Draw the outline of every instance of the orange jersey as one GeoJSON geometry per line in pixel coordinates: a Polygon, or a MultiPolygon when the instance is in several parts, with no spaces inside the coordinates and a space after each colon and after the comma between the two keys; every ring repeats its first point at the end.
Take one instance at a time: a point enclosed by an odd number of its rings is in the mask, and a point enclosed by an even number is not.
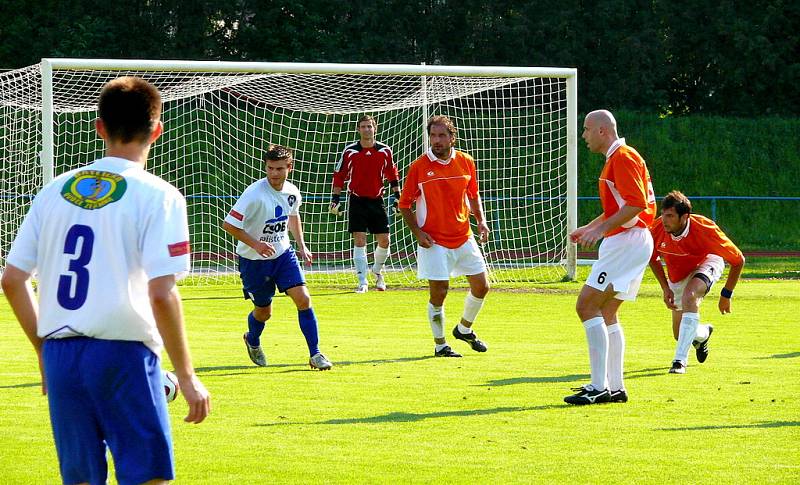
{"type": "Polygon", "coordinates": [[[735,266],[743,263],[743,255],[737,247],[712,220],[698,214],[690,214],[686,229],[680,236],[674,236],[664,230],[661,217],[655,220],[650,229],[654,243],[654,250],[650,261],[655,261],[659,255],[666,264],[669,280],[676,283],[690,275],[710,253],[721,257],[728,263],[735,266]]]}
{"type": "Polygon", "coordinates": [[[636,217],[619,227],[608,232],[606,237],[620,233],[632,227],[648,228],[656,216],[656,203],[650,176],[644,160],[635,149],[624,144],[624,138],[615,143],[618,147],[609,155],[599,178],[599,193],[605,219],[614,215],[624,205],[645,208],[636,217]]]}
{"type": "Polygon", "coordinates": [[[430,149],[411,164],[404,183],[399,204],[399,208],[410,208],[412,203],[416,203],[416,212],[417,222],[421,229],[430,235],[436,244],[449,248],[457,248],[464,244],[472,234],[469,221],[470,210],[466,198],[475,199],[479,196],[474,159],[469,155],[456,150],[447,164],[439,162],[430,149]]]}

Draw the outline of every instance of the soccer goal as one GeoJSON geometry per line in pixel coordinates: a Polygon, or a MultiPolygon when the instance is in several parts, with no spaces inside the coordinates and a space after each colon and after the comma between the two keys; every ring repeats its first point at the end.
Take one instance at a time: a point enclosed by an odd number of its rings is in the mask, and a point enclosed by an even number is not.
{"type": "MultiPolygon", "coordinates": [[[[308,272],[309,280],[334,285],[355,285],[351,254],[352,244],[345,220],[328,214],[333,169],[346,143],[357,140],[357,118],[368,113],[378,120],[377,140],[391,146],[402,177],[411,162],[427,149],[426,120],[436,114],[451,116],[458,130],[456,147],[474,156],[491,239],[483,248],[493,282],[552,281],[574,277],[577,250],[567,236],[577,223],[577,94],[575,69],[553,68],[399,65],[61,59],[44,59],[40,64],[0,74],[0,159],[2,231],[0,235],[0,267],[29,203],[40,187],[54,176],[103,156],[103,144],[94,131],[97,98],[104,83],[121,75],[138,75],[154,83],[163,92],[165,133],[152,149],[148,168],[180,189],[188,199],[194,279],[200,283],[220,281],[237,274],[233,240],[219,228],[223,218],[245,187],[265,174],[261,155],[270,142],[286,145],[295,151],[295,171],[289,176],[305,196],[301,210],[307,242],[316,259],[308,272]]],[[[415,284],[415,240],[399,216],[390,216],[391,254],[387,263],[387,281],[396,284],[415,284]]]]}

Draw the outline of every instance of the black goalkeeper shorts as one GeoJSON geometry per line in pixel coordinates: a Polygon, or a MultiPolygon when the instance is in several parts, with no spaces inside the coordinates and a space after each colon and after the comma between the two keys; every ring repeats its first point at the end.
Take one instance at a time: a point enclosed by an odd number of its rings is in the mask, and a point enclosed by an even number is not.
{"type": "Polygon", "coordinates": [[[348,229],[350,233],[359,232],[368,232],[371,234],[382,234],[389,233],[389,224],[385,206],[382,198],[370,198],[360,197],[350,194],[349,199],[349,218],[348,229]]]}

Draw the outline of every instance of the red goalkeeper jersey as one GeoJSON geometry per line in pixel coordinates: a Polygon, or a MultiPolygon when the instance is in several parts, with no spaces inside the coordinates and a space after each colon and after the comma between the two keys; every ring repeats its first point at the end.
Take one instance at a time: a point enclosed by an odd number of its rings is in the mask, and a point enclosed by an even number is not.
{"type": "Polygon", "coordinates": [[[359,197],[376,198],[383,197],[384,180],[393,181],[398,181],[399,175],[397,167],[394,161],[391,148],[384,144],[376,142],[372,147],[364,148],[359,141],[347,145],[344,149],[341,157],[336,166],[333,176],[333,187],[343,188],[346,181],[349,180],[348,188],[351,193],[359,197]]]}

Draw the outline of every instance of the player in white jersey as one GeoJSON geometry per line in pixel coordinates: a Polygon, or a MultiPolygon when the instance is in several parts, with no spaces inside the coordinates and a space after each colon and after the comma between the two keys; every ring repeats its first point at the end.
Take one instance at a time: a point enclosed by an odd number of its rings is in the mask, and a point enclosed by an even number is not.
{"type": "Polygon", "coordinates": [[[140,78],[122,77],[105,84],[99,99],[96,129],[106,146],[106,156],[88,166],[61,175],[46,185],[34,199],[9,255],[1,284],[20,324],[37,352],[43,379],[42,392],[48,395],[52,426],[64,483],[105,483],[107,479],[106,446],[112,451],[118,483],[164,482],[175,477],[169,421],[161,378],[160,351],[165,346],[190,409],[185,421],[199,423],[210,413],[209,395],[193,370],[184,328],[181,304],[175,281],[189,269],[189,241],[185,199],[173,186],[144,170],[150,147],[162,133],[160,94],[156,88],[140,78]],[[37,303],[31,288],[30,277],[37,272],[39,295],[37,303]]]}
{"type": "Polygon", "coordinates": [[[310,265],[313,256],[305,245],[299,211],[302,200],[298,188],[286,180],[293,167],[292,151],[280,145],[270,145],[264,159],[268,176],[250,185],[243,193],[224,220],[222,228],[238,240],[237,251],[244,295],[254,303],[254,309],[248,316],[248,330],[243,337],[249,357],[253,363],[259,366],[267,366],[266,357],[261,347],[260,337],[272,312],[272,302],[276,289],[287,294],[297,306],[300,328],[306,340],[310,356],[309,363],[312,369],[329,370],[333,364],[319,351],[318,325],[300,264],[290,243],[288,233],[294,237],[300,257],[310,265]]]}

